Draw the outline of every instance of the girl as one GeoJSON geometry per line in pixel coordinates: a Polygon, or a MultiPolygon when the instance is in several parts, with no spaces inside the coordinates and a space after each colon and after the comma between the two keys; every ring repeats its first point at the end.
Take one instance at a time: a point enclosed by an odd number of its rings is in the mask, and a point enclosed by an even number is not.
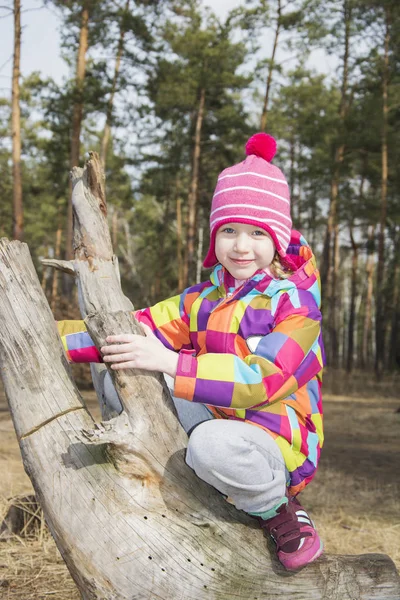
{"type": "MultiPolygon", "coordinates": [[[[110,336],[101,351],[104,362],[110,363],[112,369],[138,368],[163,372],[172,378],[174,400],[181,423],[189,435],[186,461],[199,477],[218,489],[235,506],[255,517],[275,542],[278,559],[289,570],[295,570],[316,559],[322,552],[322,544],[310,517],[295,497],[315,475],[323,439],[322,422],[321,377],[323,362],[319,276],[314,257],[303,237],[291,228],[289,189],[283,173],[270,162],[276,153],[276,142],[270,135],[259,133],[250,138],[246,146],[247,159],[225,170],[219,176],[212,202],[210,218],[210,246],[203,266],[213,268],[210,280],[187,289],[182,294],[135,313],[145,332],[145,337],[134,335],[110,336]]],[[[94,347],[86,332],[68,334],[69,322],[60,322],[59,327],[70,360],[85,361],[85,352],[93,361],[94,347]]],[[[108,379],[107,384],[109,400],[120,412],[121,405],[108,379]]]]}

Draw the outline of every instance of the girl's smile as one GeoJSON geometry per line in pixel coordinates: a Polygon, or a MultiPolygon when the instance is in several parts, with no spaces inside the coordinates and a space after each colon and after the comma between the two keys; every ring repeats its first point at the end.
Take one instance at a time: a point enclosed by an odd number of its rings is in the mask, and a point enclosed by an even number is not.
{"type": "Polygon", "coordinates": [[[222,225],[217,232],[215,243],[215,253],[218,260],[231,274],[235,278],[240,280],[247,279],[253,276],[256,271],[266,269],[271,263],[275,254],[275,246],[271,237],[268,232],[256,226],[244,223],[235,223],[233,222],[222,225]]]}
{"type": "Polygon", "coordinates": [[[243,266],[245,266],[252,263],[254,261],[250,260],[246,260],[231,258],[230,260],[234,262],[236,264],[243,266]]]}

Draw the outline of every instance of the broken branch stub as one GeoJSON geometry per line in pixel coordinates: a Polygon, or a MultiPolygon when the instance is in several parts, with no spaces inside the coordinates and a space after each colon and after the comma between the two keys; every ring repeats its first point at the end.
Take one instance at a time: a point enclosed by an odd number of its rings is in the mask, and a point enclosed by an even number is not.
{"type": "Polygon", "coordinates": [[[74,217],[74,233],[73,240],[75,260],[90,260],[94,257],[104,260],[112,260],[113,252],[109,228],[107,222],[107,211],[104,187],[104,173],[97,153],[91,152],[84,169],[76,167],[71,171],[73,213],[74,217]]]}
{"type": "Polygon", "coordinates": [[[41,263],[45,266],[53,268],[60,271],[74,276],[75,272],[74,265],[72,261],[68,261],[55,259],[42,259],[41,263]]]}
{"type": "MultiPolygon", "coordinates": [[[[72,203],[74,218],[74,267],[78,292],[79,307],[83,318],[88,314],[101,310],[109,311],[124,310],[132,310],[133,306],[129,299],[123,294],[120,283],[120,276],[117,257],[113,253],[110,234],[106,216],[106,204],[104,186],[104,173],[97,153],[92,151],[84,169],[74,168],[71,173],[73,190],[72,195],[72,203]]],[[[105,367],[101,364],[91,364],[92,379],[99,402],[103,418],[109,418],[115,415],[105,403],[104,386],[105,367]]]]}
{"type": "Polygon", "coordinates": [[[74,168],[71,175],[73,188],[72,195],[72,200],[74,219],[74,263],[80,308],[83,318],[88,314],[102,310],[113,312],[119,310],[132,310],[133,306],[129,299],[123,294],[120,283],[118,260],[113,251],[109,229],[106,217],[106,205],[104,187],[104,175],[98,154],[92,151],[84,169],[74,168]]]}

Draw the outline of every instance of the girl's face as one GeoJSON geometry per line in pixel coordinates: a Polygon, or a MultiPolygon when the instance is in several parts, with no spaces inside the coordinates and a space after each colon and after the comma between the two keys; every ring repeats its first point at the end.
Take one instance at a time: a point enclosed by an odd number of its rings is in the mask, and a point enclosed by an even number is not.
{"type": "Polygon", "coordinates": [[[243,280],[248,279],[253,276],[256,271],[262,269],[269,267],[275,255],[275,245],[270,235],[264,230],[252,225],[232,222],[232,223],[225,224],[218,229],[215,241],[215,253],[218,260],[231,274],[236,279],[243,280]]]}

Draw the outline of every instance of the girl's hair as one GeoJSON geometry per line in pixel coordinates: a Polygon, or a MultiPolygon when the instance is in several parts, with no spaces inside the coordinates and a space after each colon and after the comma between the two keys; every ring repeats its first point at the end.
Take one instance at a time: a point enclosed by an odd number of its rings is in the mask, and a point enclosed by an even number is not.
{"type": "Polygon", "coordinates": [[[290,269],[284,266],[282,263],[280,255],[276,251],[274,257],[270,265],[270,269],[274,277],[281,279],[285,279],[290,277],[294,272],[290,269]]]}

